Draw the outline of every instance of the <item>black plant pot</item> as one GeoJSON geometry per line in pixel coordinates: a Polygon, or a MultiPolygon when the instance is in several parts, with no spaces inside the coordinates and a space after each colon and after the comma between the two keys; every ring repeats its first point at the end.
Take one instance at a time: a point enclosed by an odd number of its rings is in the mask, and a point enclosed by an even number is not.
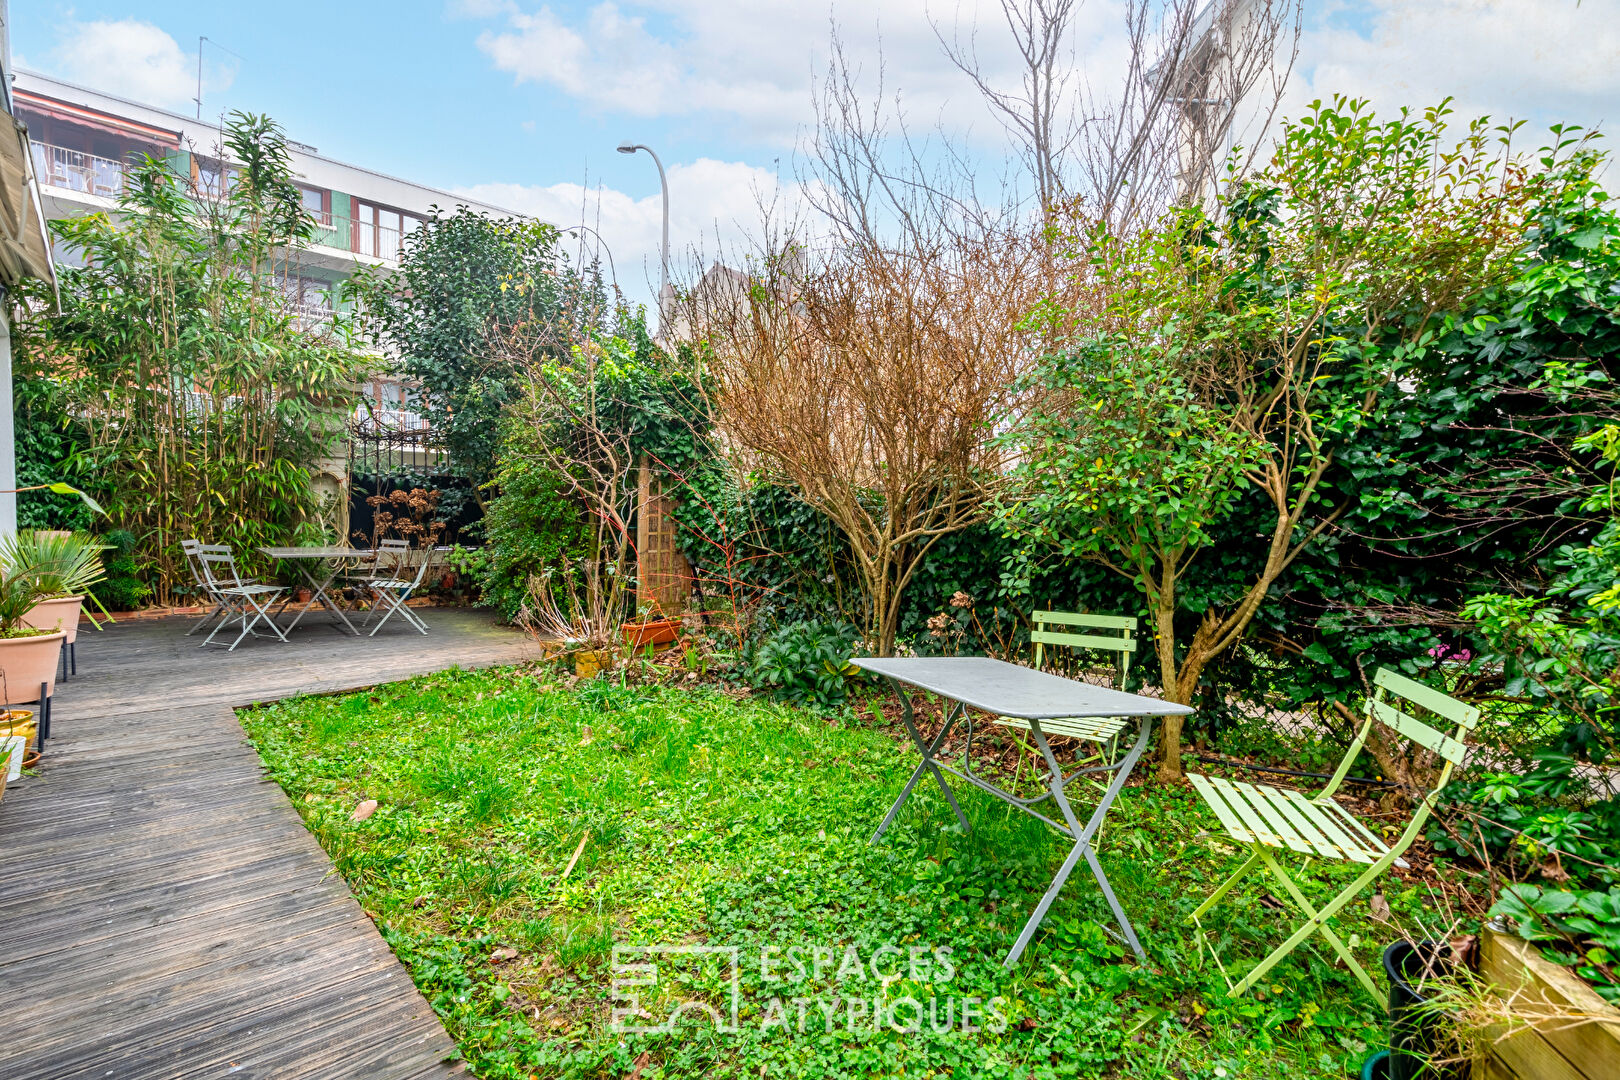
{"type": "Polygon", "coordinates": [[[1443,1018],[1425,1007],[1429,999],[1419,985],[1424,977],[1445,974],[1451,965],[1448,943],[1398,941],[1387,947],[1383,954],[1383,965],[1389,981],[1390,1047],[1387,1069],[1388,1080],[1466,1080],[1467,1065],[1457,1064],[1437,1068],[1429,1064],[1444,1044],[1442,1033],[1443,1018]]]}

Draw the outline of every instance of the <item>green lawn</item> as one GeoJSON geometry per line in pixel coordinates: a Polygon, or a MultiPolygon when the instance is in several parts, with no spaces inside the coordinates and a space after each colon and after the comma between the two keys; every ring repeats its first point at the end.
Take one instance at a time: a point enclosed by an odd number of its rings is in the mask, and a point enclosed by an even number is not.
{"type": "MultiPolygon", "coordinates": [[[[863,723],[708,691],[622,687],[596,680],[575,690],[541,685],[546,676],[501,670],[434,675],[353,695],[296,700],[243,713],[243,722],[269,766],[482,1077],[577,1076],[665,1076],[926,1076],[1345,1077],[1379,1039],[1383,1014],[1346,973],[1307,947],[1282,964],[1263,993],[1235,1003],[1181,921],[1235,860],[1196,834],[1204,821],[1189,791],[1131,787],[1119,798],[1101,843],[1101,858],[1141,934],[1151,962],[1142,967],[1101,930],[1107,908],[1082,866],[1016,970],[999,963],[1066,849],[1045,827],[971,791],[958,795],[975,829],[963,835],[941,799],[924,785],[880,846],[867,840],[914,765],[916,752],[863,723]],[[740,989],[737,1029],[723,1032],[701,1016],[667,1034],[625,1034],[612,1029],[614,945],[735,945],[740,989]],[[381,804],[365,821],[351,820],[364,799],[381,804]],[[892,1025],[872,1022],[892,1005],[892,1025]]],[[[660,961],[660,987],[639,989],[651,1012],[686,996],[727,1010],[726,954],[660,961]]],[[[1240,967],[1276,939],[1276,916],[1250,891],[1211,923],[1240,967]]],[[[1351,924],[1369,969],[1394,930],[1351,924]]],[[[1399,915],[1424,903],[1392,881],[1386,894],[1399,915]]]]}

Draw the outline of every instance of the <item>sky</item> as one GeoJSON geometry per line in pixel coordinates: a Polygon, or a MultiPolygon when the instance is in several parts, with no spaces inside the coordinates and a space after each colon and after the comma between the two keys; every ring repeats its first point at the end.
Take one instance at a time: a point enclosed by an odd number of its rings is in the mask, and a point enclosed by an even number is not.
{"type": "MultiPolygon", "coordinates": [[[[599,231],[625,294],[646,302],[656,289],[661,201],[656,167],[646,154],[619,155],[614,148],[625,140],[652,146],[668,169],[675,273],[739,242],[758,219],[760,203],[799,200],[795,151],[812,120],[812,83],[825,69],[832,22],[873,86],[880,66],[886,94],[898,93],[913,126],[946,126],[986,161],[1006,154],[1005,136],[963,76],[945,60],[936,33],[976,32],[991,77],[1013,72],[993,0],[671,0],[583,2],[524,0],[287,0],[271,5],[173,0],[29,0],[11,5],[14,64],[177,111],[194,112],[200,35],[205,116],[238,109],[271,114],[297,140],[333,157],[566,225],[583,223],[599,231]]],[[[1367,98],[1380,110],[1432,104],[1450,95],[1459,114],[1608,127],[1620,118],[1620,0],[1305,0],[1303,35],[1287,98],[1289,111],[1338,92],[1367,98]]],[[[1095,85],[1119,79],[1125,57],[1122,0],[1083,0],[1077,21],[1072,60],[1095,85]]]]}

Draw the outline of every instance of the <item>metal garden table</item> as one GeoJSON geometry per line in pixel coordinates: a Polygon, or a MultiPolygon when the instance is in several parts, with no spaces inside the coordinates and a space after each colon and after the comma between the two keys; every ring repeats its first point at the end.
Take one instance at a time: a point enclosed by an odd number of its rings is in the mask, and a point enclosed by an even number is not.
{"type": "MultiPolygon", "coordinates": [[[[377,553],[371,550],[342,547],[260,547],[258,551],[270,558],[293,563],[313,590],[313,598],[334,614],[351,633],[359,637],[359,632],[329,595],[328,590],[337,577],[354,563],[376,558],[377,553]]],[[[284,632],[291,631],[308,611],[307,604],[298,614],[284,632]]]]}
{"type": "Polygon", "coordinates": [[[970,827],[942,773],[948,772],[1046,823],[1075,843],[1003,963],[1008,968],[1017,962],[1079,860],[1084,857],[1130,947],[1139,960],[1146,960],[1142,948],[1095,855],[1091,842],[1147,744],[1153,718],[1191,713],[1188,706],[1104,688],[984,657],[930,657],[926,658],[856,658],[851,663],[890,680],[901,700],[905,725],[923,758],[872,838],[874,844],[883,836],[925,772],[931,773],[965,830],[970,827]],[[1029,730],[1047,766],[1046,793],[1027,800],[972,774],[971,756],[974,722],[970,708],[1014,720],[1029,730]],[[1125,756],[1113,764],[1078,768],[1065,776],[1050,748],[1040,721],[1064,721],[1073,718],[1136,718],[1138,735],[1125,756]],[[951,701],[944,724],[932,742],[925,741],[916,724],[910,699],[902,683],[951,701]],[[1114,777],[1083,827],[1079,822],[1064,790],[1079,775],[1112,772],[1114,777]],[[957,723],[966,725],[967,741],[962,771],[934,756],[957,723]],[[1036,811],[1035,806],[1050,798],[1062,822],[1036,811]]]}

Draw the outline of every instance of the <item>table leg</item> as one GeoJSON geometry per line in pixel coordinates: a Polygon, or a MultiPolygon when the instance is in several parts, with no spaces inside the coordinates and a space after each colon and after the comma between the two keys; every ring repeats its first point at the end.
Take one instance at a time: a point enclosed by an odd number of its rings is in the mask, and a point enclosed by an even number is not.
{"type": "Polygon", "coordinates": [[[897,682],[891,679],[891,684],[898,694],[902,705],[902,718],[909,733],[923,758],[873,836],[871,843],[876,843],[881,838],[912,793],[915,786],[925,771],[931,771],[946,799],[955,813],[964,830],[971,828],[934,761],[934,753],[944,742],[948,733],[960,715],[965,712],[965,706],[953,702],[940,732],[931,743],[925,743],[915,723],[912,708],[907,694],[897,682]]]}
{"type": "MultiPolygon", "coordinates": [[[[313,590],[313,599],[332,612],[352,634],[359,637],[359,633],[343,612],[328,595],[327,589],[342,571],[343,567],[341,562],[337,563],[323,581],[317,579],[314,573],[303,564],[304,560],[299,561],[299,570],[313,590]]],[[[286,630],[294,629],[308,609],[306,604],[286,630]]]]}
{"type": "Polygon", "coordinates": [[[1080,828],[1064,793],[1062,774],[1037,721],[1031,721],[1031,731],[1046,760],[1051,775],[1049,781],[1053,797],[1076,839],[1076,843],[1026,924],[1004,962],[1004,967],[1010,968],[1018,961],[1079,859],[1084,857],[1130,947],[1139,960],[1145,963],[1145,956],[1133,927],[1113,891],[1091,847],[1091,842],[1146,747],[1151,730],[1151,718],[1142,718],[1137,738],[1130,751],[1117,768],[1114,777],[1084,828],[1080,828]]]}

